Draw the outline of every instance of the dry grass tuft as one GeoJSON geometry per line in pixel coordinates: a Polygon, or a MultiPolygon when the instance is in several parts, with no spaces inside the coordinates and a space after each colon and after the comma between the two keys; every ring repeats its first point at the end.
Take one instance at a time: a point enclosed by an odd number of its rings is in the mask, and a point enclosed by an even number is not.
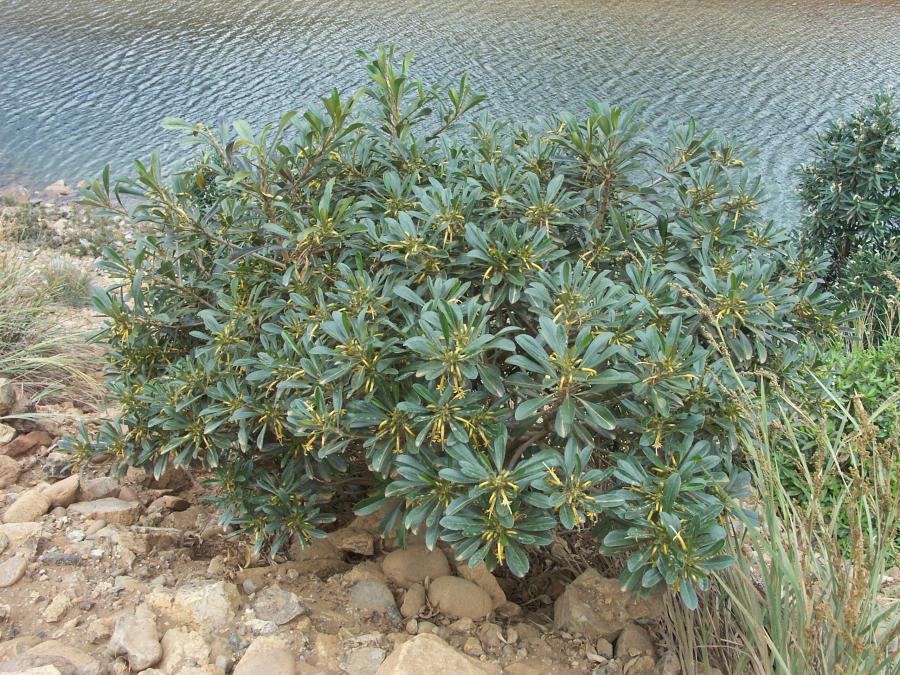
{"type": "Polygon", "coordinates": [[[102,362],[100,351],[86,343],[89,329],[72,325],[60,303],[63,292],[75,292],[69,286],[48,283],[41,268],[10,253],[0,254],[0,376],[8,378],[23,387],[28,396],[45,402],[64,399],[91,405],[100,399],[101,389],[96,373],[102,362]]]}

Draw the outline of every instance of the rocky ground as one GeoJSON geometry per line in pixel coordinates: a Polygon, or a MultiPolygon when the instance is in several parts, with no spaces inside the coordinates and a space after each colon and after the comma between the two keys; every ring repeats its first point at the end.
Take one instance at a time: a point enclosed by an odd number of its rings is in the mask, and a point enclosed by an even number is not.
{"type": "Polygon", "coordinates": [[[164,673],[168,675],[291,673],[508,673],[677,673],[677,666],[660,656],[652,634],[652,621],[663,611],[659,597],[635,603],[618,589],[618,583],[589,568],[553,598],[545,595],[528,607],[507,599],[519,593],[515,585],[480,568],[457,567],[447,549],[430,550],[415,542],[400,550],[377,534],[377,517],[356,518],[303,549],[295,546],[280,565],[251,560],[242,541],[226,539],[214,513],[203,501],[205,489],[195,476],[176,469],[156,480],[139,470],[130,470],[121,480],[98,473],[71,473],[67,457],[54,449],[54,434],[29,422],[0,444],[0,484],[5,505],[0,526],[0,630],[0,672],[59,673],[164,673]]]}
{"type": "MultiPolygon", "coordinates": [[[[99,415],[66,402],[36,407],[41,422],[14,419],[0,428],[0,673],[164,673],[173,675],[329,673],[520,673],[678,673],[677,664],[660,654],[652,629],[663,608],[659,596],[637,602],[619,590],[618,583],[589,568],[568,584],[563,573],[548,583],[518,582],[455,563],[448,548],[429,551],[414,537],[404,550],[378,535],[377,516],[361,518],[348,514],[329,536],[303,548],[294,545],[278,565],[252,558],[246,541],[226,537],[209,505],[202,477],[173,469],[157,480],[134,468],[119,480],[97,468],[74,474],[68,458],[54,447],[77,419],[95,420],[99,415]]],[[[0,383],[0,405],[22,410],[21,393],[0,383]]]]}

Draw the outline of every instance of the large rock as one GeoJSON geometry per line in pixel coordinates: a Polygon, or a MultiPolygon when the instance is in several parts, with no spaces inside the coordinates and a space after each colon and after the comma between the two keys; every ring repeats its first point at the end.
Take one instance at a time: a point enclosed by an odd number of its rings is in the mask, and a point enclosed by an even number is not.
{"type": "Polygon", "coordinates": [[[116,622],[109,644],[108,650],[112,656],[123,655],[127,657],[130,669],[134,671],[140,671],[152,667],[161,660],[163,653],[158,635],[155,617],[152,612],[143,606],[139,606],[133,613],[126,613],[120,616],[116,622]]]}
{"type": "Polygon", "coordinates": [[[32,549],[36,551],[39,538],[40,538],[42,529],[41,523],[37,522],[24,522],[22,523],[16,523],[0,524],[0,532],[8,538],[11,549],[20,551],[24,548],[32,549]]]}
{"type": "Polygon", "coordinates": [[[210,647],[199,633],[190,630],[182,627],[177,627],[167,630],[161,641],[163,656],[158,668],[165,673],[176,673],[188,668],[200,668],[207,665],[210,657],[210,647]]]}
{"type": "Polygon", "coordinates": [[[18,436],[11,441],[0,447],[0,454],[12,457],[17,457],[25,454],[39,447],[43,447],[50,446],[53,441],[52,437],[46,432],[41,430],[36,430],[23,435],[18,436]]]}
{"type": "Polygon", "coordinates": [[[109,525],[129,526],[136,522],[141,512],[141,502],[130,502],[114,498],[105,498],[97,500],[72,504],[69,508],[70,512],[79,514],[86,518],[105,521],[109,525]]]}
{"type": "Polygon", "coordinates": [[[90,501],[108,498],[117,494],[119,489],[119,483],[115,478],[109,477],[97,477],[95,478],[87,478],[81,481],[80,489],[81,491],[80,501],[90,501]]]}
{"type": "Polygon", "coordinates": [[[18,675],[80,675],[76,667],[64,658],[56,656],[45,656],[25,654],[0,663],[0,673],[8,673],[18,675]]]}
{"type": "Polygon", "coordinates": [[[351,527],[340,529],[328,535],[328,539],[341,551],[349,552],[367,556],[374,555],[374,538],[372,534],[364,530],[351,527]]]}
{"type": "Polygon", "coordinates": [[[640,656],[648,656],[655,660],[656,656],[656,649],[652,638],[646,629],[634,623],[629,623],[621,632],[616,642],[615,649],[615,657],[621,661],[626,662],[630,659],[640,656]]]}
{"type": "Polygon", "coordinates": [[[364,646],[353,649],[346,654],[342,662],[341,670],[348,675],[374,675],[377,671],[379,667],[385,659],[385,651],[379,647],[371,646],[364,646]]]}
{"type": "Polygon", "coordinates": [[[570,584],[556,601],[554,609],[554,623],[556,628],[583,635],[592,639],[603,638],[613,642],[631,621],[658,618],[662,612],[662,599],[657,592],[643,599],[628,591],[622,591],[618,580],[603,577],[590,567],[570,584]]]}
{"type": "Polygon", "coordinates": [[[23,655],[32,647],[40,643],[40,639],[34,636],[27,635],[23,636],[13,637],[0,641],[0,662],[5,662],[10,659],[23,655]]]}
{"type": "Polygon", "coordinates": [[[411,586],[406,592],[404,596],[400,611],[403,617],[408,618],[416,617],[425,607],[426,601],[426,592],[424,586],[420,583],[411,586]]]}
{"type": "Polygon", "coordinates": [[[408,588],[414,584],[424,582],[425,578],[436,579],[450,574],[450,567],[446,557],[440,549],[429,550],[424,546],[412,546],[406,549],[399,549],[391,552],[383,560],[382,567],[387,577],[397,585],[408,588]]]}
{"type": "Polygon", "coordinates": [[[16,554],[0,564],[0,588],[5,588],[13,585],[19,581],[24,575],[27,568],[28,561],[27,557],[21,554],[16,554]]]}
{"type": "Polygon", "coordinates": [[[44,188],[44,192],[51,197],[63,197],[71,195],[73,192],[73,188],[65,183],[64,180],[60,179],[52,183],[44,188]]]}
{"type": "Polygon", "coordinates": [[[51,601],[43,611],[42,616],[45,622],[51,623],[55,623],[61,620],[72,605],[71,599],[64,593],[58,593],[51,601]]]}
{"type": "Polygon", "coordinates": [[[41,518],[49,509],[51,505],[51,501],[37,489],[33,489],[22,493],[16,500],[6,511],[3,516],[3,523],[15,523],[34,522],[41,518]]]}
{"type": "Polygon", "coordinates": [[[351,590],[350,597],[351,604],[356,608],[389,614],[392,618],[400,619],[393,595],[387,585],[382,582],[369,580],[362,580],[355,584],[351,590]]]}
{"type": "Polygon", "coordinates": [[[286,624],[307,611],[294,593],[285,590],[275,584],[258,593],[253,602],[254,613],[258,619],[281,625],[286,624]]]}
{"type": "Polygon", "coordinates": [[[333,543],[328,538],[314,538],[307,542],[299,539],[293,540],[288,551],[288,558],[292,561],[303,562],[323,560],[338,560],[343,561],[341,553],[333,543]]]}
{"type": "Polygon", "coordinates": [[[60,506],[65,507],[70,505],[74,502],[80,486],[80,478],[76,473],[47,487],[42,490],[43,494],[50,500],[51,506],[56,507],[60,506]]]}
{"type": "Polygon", "coordinates": [[[236,586],[230,582],[220,581],[215,582],[199,581],[192,581],[173,591],[162,588],[155,588],[146,596],[147,603],[156,611],[170,619],[173,623],[189,625],[203,633],[217,633],[226,628],[234,621],[240,597],[236,586]]]}
{"type": "Polygon", "coordinates": [[[487,568],[483,561],[475,567],[471,567],[465,562],[461,562],[456,565],[456,569],[458,576],[473,582],[482,588],[491,596],[493,603],[493,608],[496,609],[505,603],[507,599],[505,593],[494,576],[487,568]]]}
{"type": "Polygon", "coordinates": [[[18,478],[21,472],[21,468],[18,462],[9,456],[4,455],[0,455],[0,490],[14,484],[18,478]]]}
{"type": "Polygon", "coordinates": [[[428,589],[428,601],[443,614],[452,618],[467,618],[475,620],[483,619],[493,610],[493,602],[491,596],[483,589],[474,583],[458,577],[445,576],[432,581],[428,589]]]}
{"type": "Polygon", "coordinates": [[[489,670],[477,661],[458,652],[436,635],[430,634],[423,634],[412,638],[395,649],[376,671],[377,675],[466,675],[489,675],[495,671],[489,670]]]}
{"type": "Polygon", "coordinates": [[[265,636],[256,638],[250,645],[234,669],[233,675],[295,675],[296,669],[294,656],[282,640],[275,637],[265,636]]]}
{"type": "Polygon", "coordinates": [[[33,656],[56,658],[64,659],[75,667],[79,675],[95,675],[101,673],[100,664],[97,659],[77,648],[58,640],[50,639],[42,642],[28,650],[25,654],[33,656]]]}

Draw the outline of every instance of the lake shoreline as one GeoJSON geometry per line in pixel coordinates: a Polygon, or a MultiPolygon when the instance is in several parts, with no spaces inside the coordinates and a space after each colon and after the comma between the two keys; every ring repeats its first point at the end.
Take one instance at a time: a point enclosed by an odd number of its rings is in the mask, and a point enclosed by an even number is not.
{"type": "Polygon", "coordinates": [[[59,205],[73,202],[78,200],[80,196],[78,187],[87,187],[86,181],[82,181],[76,186],[69,185],[62,178],[42,188],[30,187],[23,183],[17,182],[6,184],[0,183],[0,205],[21,206],[28,204],[48,204],[59,205]]]}

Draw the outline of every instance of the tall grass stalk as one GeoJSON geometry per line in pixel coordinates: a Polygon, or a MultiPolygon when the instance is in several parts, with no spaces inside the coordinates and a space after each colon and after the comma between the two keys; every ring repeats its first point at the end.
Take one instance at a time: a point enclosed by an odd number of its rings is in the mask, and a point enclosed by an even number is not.
{"type": "MultiPolygon", "coordinates": [[[[876,346],[885,340],[894,337],[900,336],[900,295],[881,295],[877,297],[869,297],[853,300],[848,308],[854,315],[850,328],[847,341],[850,348],[858,347],[865,348],[876,346]]],[[[900,283],[896,292],[900,294],[900,283]]]]}
{"type": "Polygon", "coordinates": [[[770,398],[745,391],[735,392],[745,416],[740,442],[757,489],[758,500],[744,517],[732,523],[729,545],[737,565],[720,572],[712,589],[702,598],[698,610],[691,613],[675,600],[670,601],[663,628],[670,648],[679,658],[685,675],[713,672],[712,667],[736,675],[808,675],[900,673],[900,601],[883,596],[884,574],[895,556],[900,518],[900,439],[878,440],[879,417],[900,399],[900,391],[893,392],[876,410],[866,411],[858,397],[846,403],[818,383],[833,406],[798,405],[765,373],[758,374],[769,383],[770,398]],[[789,492],[783,473],[786,454],[804,483],[808,500],[796,501],[789,492]],[[817,437],[817,451],[809,458],[798,436],[798,429],[813,430],[817,437]]]}
{"type": "Polygon", "coordinates": [[[766,426],[748,449],[760,494],[761,528],[748,527],[738,542],[744,555],[738,557],[739,564],[719,581],[735,610],[741,643],[749,647],[749,673],[883,673],[900,671],[900,605],[882,598],[883,577],[895,543],[900,515],[900,493],[897,489],[898,451],[895,438],[884,445],[875,440],[876,415],[869,416],[857,400],[854,411],[844,410],[836,435],[821,434],[823,456],[816,466],[809,466],[791,433],[790,420],[782,417],[792,450],[808,485],[810,498],[803,508],[787,493],[773,458],[775,451],[766,426]],[[842,486],[838,499],[826,508],[817,497],[828,479],[837,479],[842,486]],[[842,464],[838,457],[850,457],[849,467],[842,464]]]}
{"type": "MultiPolygon", "coordinates": [[[[877,346],[890,338],[900,336],[900,278],[889,269],[875,270],[865,284],[843,281],[851,290],[842,292],[848,303],[848,309],[854,317],[850,323],[846,339],[849,348],[867,348],[877,346]]],[[[896,262],[900,257],[900,253],[894,253],[891,258],[896,262]]]]}

